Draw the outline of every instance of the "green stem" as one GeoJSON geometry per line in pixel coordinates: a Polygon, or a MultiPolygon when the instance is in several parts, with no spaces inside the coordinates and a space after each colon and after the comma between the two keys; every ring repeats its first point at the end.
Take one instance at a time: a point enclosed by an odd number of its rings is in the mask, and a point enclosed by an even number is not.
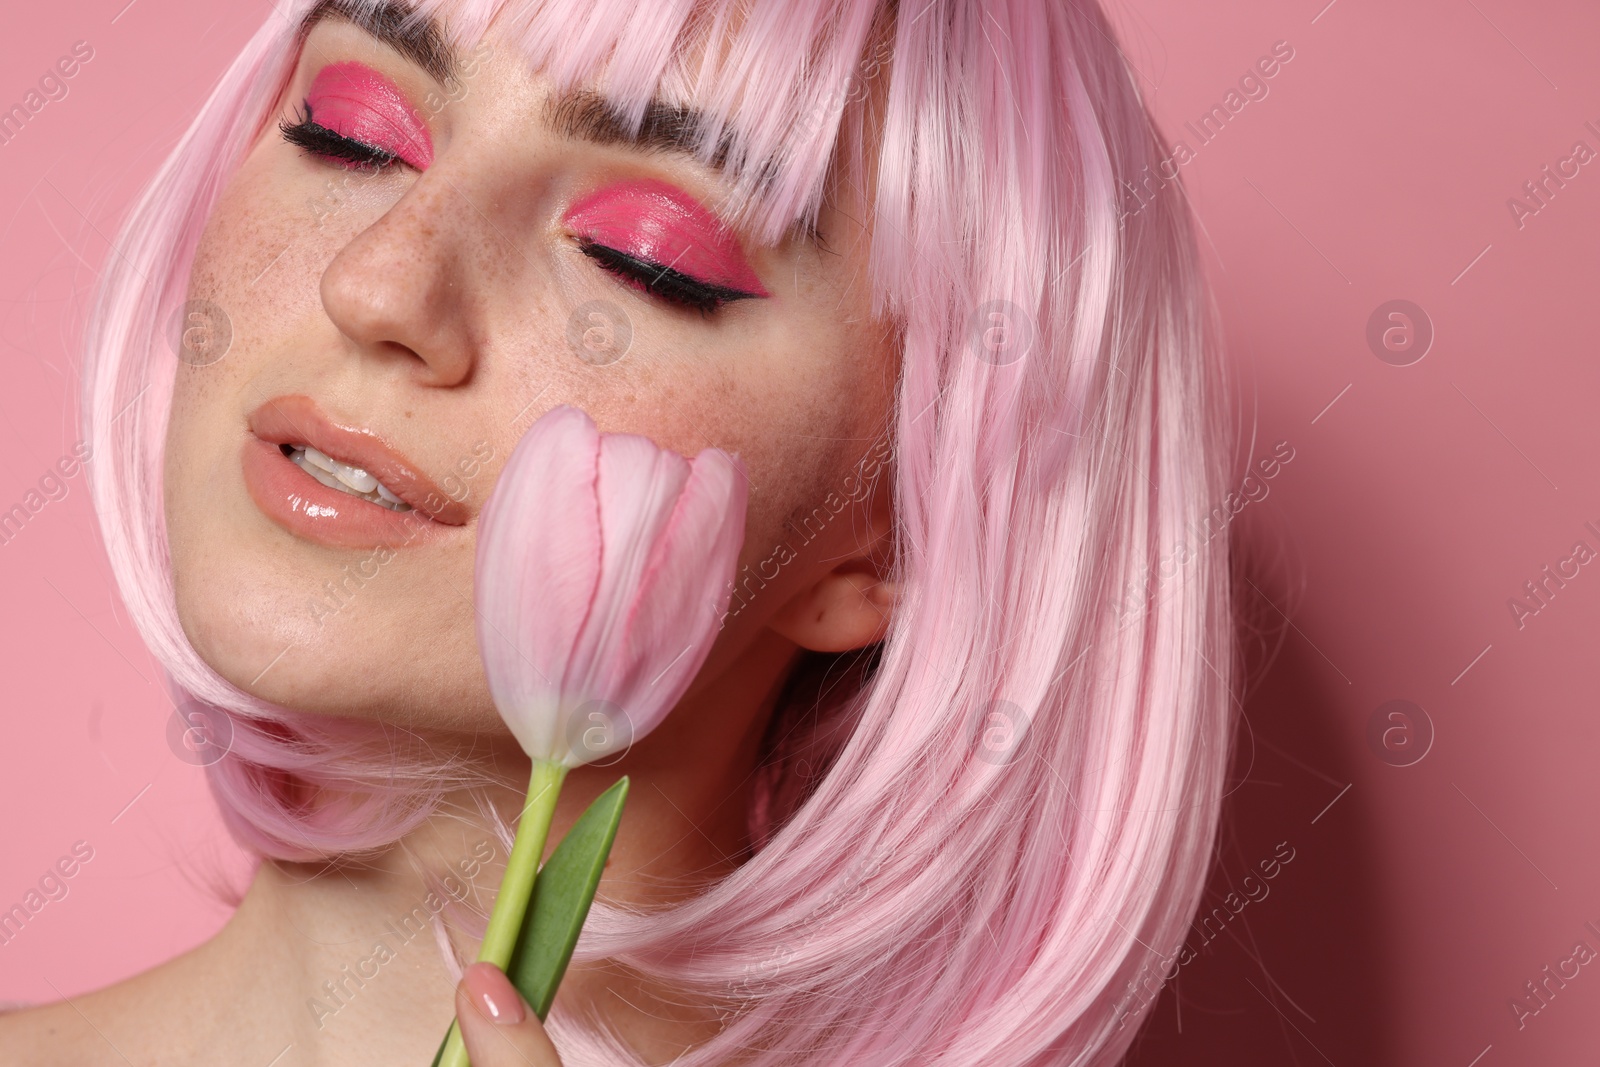
{"type": "Polygon", "coordinates": [[[562,784],[568,769],[561,762],[534,761],[527,796],[507,865],[478,956],[479,961],[492,962],[503,970],[508,964],[523,922],[562,784]]]}
{"type": "MultiPolygon", "coordinates": [[[[478,961],[491,962],[503,970],[507,967],[522,926],[559,794],[567,769],[562,763],[534,760],[527,795],[503,878],[478,955],[478,961]]],[[[440,1067],[468,1067],[468,1060],[457,1023],[453,1022],[439,1063],[440,1067]]]]}

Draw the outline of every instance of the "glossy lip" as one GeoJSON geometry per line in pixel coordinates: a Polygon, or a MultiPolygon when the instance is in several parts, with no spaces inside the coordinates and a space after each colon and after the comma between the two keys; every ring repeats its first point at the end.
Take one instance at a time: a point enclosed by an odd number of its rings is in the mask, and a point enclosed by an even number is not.
{"type": "Polygon", "coordinates": [[[357,62],[341,62],[324,67],[317,75],[307,93],[306,102],[313,122],[339,135],[385,151],[419,170],[425,170],[433,161],[433,146],[426,126],[418,120],[408,100],[394,83],[373,69],[357,62]]]}
{"type": "Polygon", "coordinates": [[[294,535],[336,547],[360,548],[417,543],[443,536],[464,525],[470,517],[466,505],[452,499],[405,457],[372,431],[340,425],[330,420],[308,396],[288,394],[268,400],[250,413],[242,460],[247,489],[264,514],[294,535]],[[414,510],[399,513],[319,483],[282,453],[280,444],[310,445],[339,461],[368,471],[414,510]]]}
{"type": "Polygon", "coordinates": [[[606,186],[580,199],[570,207],[563,220],[580,236],[633,257],[667,267],[701,281],[761,297],[770,296],[747,261],[732,230],[681,189],[656,179],[629,180],[606,186]]]}

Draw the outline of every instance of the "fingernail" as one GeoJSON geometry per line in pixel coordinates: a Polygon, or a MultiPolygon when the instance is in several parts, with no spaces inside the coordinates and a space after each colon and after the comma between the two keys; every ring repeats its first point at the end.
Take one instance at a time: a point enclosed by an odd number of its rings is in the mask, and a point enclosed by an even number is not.
{"type": "Polygon", "coordinates": [[[483,1013],[497,1025],[515,1025],[523,1021],[526,1015],[523,999],[502,971],[491,963],[479,962],[471,965],[465,969],[462,980],[472,998],[483,1013]]]}

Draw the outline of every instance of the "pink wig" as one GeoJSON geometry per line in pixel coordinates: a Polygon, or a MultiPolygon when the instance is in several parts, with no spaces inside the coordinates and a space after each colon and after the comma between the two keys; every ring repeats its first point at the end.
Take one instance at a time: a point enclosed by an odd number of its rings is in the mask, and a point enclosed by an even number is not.
{"type": "MultiPolygon", "coordinates": [[[[1088,0],[765,0],[418,0],[464,50],[494,25],[559,85],[599,87],[636,121],[653,95],[692,99],[708,116],[704,153],[727,151],[731,211],[772,237],[843,189],[869,197],[874,308],[898,327],[903,361],[892,434],[899,576],[907,591],[884,642],[852,662],[827,702],[797,678],[773,724],[751,821],[756,850],[734,874],[687,902],[644,914],[598,903],[576,958],[613,958],[695,1000],[728,1005],[724,1032],[675,1062],[832,1065],[1115,1064],[1150,1001],[1128,993],[1180,945],[1205,881],[1228,757],[1232,663],[1226,541],[1192,537],[1226,482],[1221,390],[1186,206],[1176,182],[1130,212],[1121,191],[1146,182],[1165,154],[1102,15],[1088,0]],[[1121,611],[1130,587],[1141,610],[1121,611]]],[[[266,856],[297,860],[387,846],[428,814],[445,784],[470,779],[470,769],[398,757],[383,729],[271,707],[229,686],[199,659],[177,622],[161,509],[161,458],[175,361],[162,351],[164,317],[183,300],[198,236],[226,180],[265,126],[298,55],[307,0],[297,0],[253,37],[133,211],[103,279],[89,334],[85,405],[97,459],[93,490],[109,553],[130,613],[169,673],[175,695],[218,707],[234,724],[233,752],[208,769],[221,809],[240,842],[266,856]]],[[[605,1025],[556,1010],[549,1027],[568,1065],[640,1063],[605,1025]]]]}

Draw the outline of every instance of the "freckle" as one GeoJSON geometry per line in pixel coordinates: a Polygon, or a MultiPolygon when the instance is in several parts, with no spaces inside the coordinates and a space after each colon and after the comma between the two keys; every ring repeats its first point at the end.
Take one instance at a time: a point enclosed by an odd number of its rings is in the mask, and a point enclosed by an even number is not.
{"type": "Polygon", "coordinates": [[[412,418],[413,413],[409,410],[404,413],[404,418],[412,418]]]}

